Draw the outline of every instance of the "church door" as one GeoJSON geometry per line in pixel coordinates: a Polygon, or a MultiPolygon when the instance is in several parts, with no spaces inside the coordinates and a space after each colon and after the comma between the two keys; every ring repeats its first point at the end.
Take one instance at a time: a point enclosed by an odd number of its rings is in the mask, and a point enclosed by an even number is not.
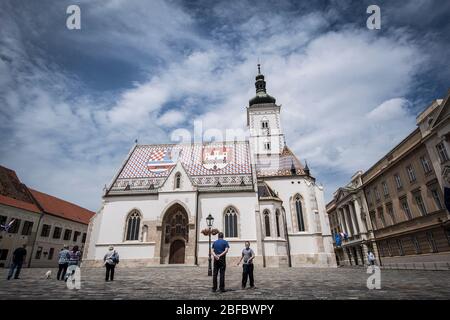
{"type": "Polygon", "coordinates": [[[182,240],[176,240],[174,241],[173,241],[170,247],[170,249],[169,264],[184,264],[185,260],[185,242],[182,240]]]}

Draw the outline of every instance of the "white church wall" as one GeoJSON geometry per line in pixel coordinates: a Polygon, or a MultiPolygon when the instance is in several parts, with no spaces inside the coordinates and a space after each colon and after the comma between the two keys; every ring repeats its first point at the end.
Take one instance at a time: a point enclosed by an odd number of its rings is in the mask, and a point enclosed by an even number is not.
{"type": "MultiPolygon", "coordinates": [[[[199,216],[199,232],[207,227],[206,218],[210,213],[214,218],[213,228],[217,228],[220,231],[224,232],[224,214],[227,207],[232,206],[238,211],[238,238],[226,238],[230,245],[229,257],[240,257],[245,241],[250,241],[253,249],[256,250],[257,246],[256,239],[256,227],[255,210],[258,205],[256,192],[246,192],[234,193],[207,193],[199,195],[199,208],[198,212],[199,216]]],[[[200,264],[204,264],[204,259],[208,258],[208,236],[199,233],[199,240],[198,255],[200,264]]],[[[218,236],[212,236],[212,241],[216,240],[218,236]]]]}
{"type": "Polygon", "coordinates": [[[96,244],[98,240],[101,228],[101,223],[103,212],[103,206],[91,219],[88,228],[86,241],[84,255],[83,260],[91,260],[95,259],[96,251],[96,244]]]}
{"type": "Polygon", "coordinates": [[[306,231],[302,233],[307,233],[314,232],[313,225],[313,214],[310,201],[309,193],[309,189],[307,186],[304,178],[296,176],[280,178],[271,178],[264,181],[277,193],[279,197],[283,202],[283,206],[286,212],[286,216],[288,227],[288,233],[299,233],[295,229],[294,231],[292,218],[296,213],[291,211],[291,203],[292,199],[296,194],[300,194],[304,200],[306,212],[304,212],[304,217],[306,224],[306,231]]]}

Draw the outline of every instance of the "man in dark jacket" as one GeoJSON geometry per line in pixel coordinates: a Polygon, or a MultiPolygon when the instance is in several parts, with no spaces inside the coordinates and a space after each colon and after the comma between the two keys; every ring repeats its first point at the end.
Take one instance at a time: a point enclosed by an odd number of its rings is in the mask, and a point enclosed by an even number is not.
{"type": "Polygon", "coordinates": [[[14,274],[14,279],[19,279],[20,272],[24,261],[27,254],[26,248],[26,244],[23,245],[23,246],[16,249],[13,253],[13,257],[8,276],[7,280],[8,279],[9,281],[14,274]],[[15,275],[14,273],[15,270],[15,275]]]}
{"type": "Polygon", "coordinates": [[[224,235],[221,231],[218,235],[218,239],[212,245],[212,253],[214,257],[213,281],[213,286],[212,291],[216,293],[217,287],[217,277],[220,272],[220,282],[219,286],[220,292],[225,292],[225,281],[226,259],[226,255],[229,249],[229,245],[227,241],[223,239],[224,235]]]}

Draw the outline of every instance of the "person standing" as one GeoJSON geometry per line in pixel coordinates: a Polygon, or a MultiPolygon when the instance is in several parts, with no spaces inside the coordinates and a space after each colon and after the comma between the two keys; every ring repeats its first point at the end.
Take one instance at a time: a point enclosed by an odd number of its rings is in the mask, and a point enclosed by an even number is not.
{"type": "Polygon", "coordinates": [[[220,271],[220,282],[219,286],[220,292],[225,292],[225,281],[226,259],[226,255],[229,249],[229,245],[227,241],[223,239],[224,236],[222,232],[218,232],[218,238],[212,245],[212,253],[214,257],[213,283],[212,291],[215,292],[217,291],[217,278],[220,271]]]}
{"type": "Polygon", "coordinates": [[[66,245],[64,245],[63,249],[59,252],[58,257],[58,267],[57,280],[63,280],[65,279],[65,275],[67,271],[69,261],[70,257],[70,253],[68,249],[69,247],[66,245]]]}
{"type": "Polygon", "coordinates": [[[104,264],[106,268],[106,272],[105,281],[113,281],[114,279],[114,275],[115,267],[119,262],[119,254],[115,251],[113,246],[109,246],[109,251],[105,254],[104,259],[104,264]]]}
{"type": "Polygon", "coordinates": [[[11,264],[7,279],[10,280],[14,274],[14,279],[19,279],[20,272],[24,261],[27,254],[26,248],[26,244],[25,243],[22,247],[16,248],[13,254],[12,264],[11,264]],[[14,273],[15,270],[15,275],[14,273]]]}
{"type": "Polygon", "coordinates": [[[66,282],[70,276],[74,275],[77,267],[78,267],[81,257],[81,253],[78,246],[74,246],[72,250],[69,252],[69,256],[68,267],[67,272],[64,279],[65,279],[66,282]]]}
{"type": "Polygon", "coordinates": [[[248,277],[250,281],[250,288],[254,288],[254,280],[253,271],[254,269],[253,260],[255,257],[254,251],[250,248],[250,242],[246,240],[245,244],[245,248],[243,249],[241,258],[237,264],[238,266],[243,259],[243,266],[242,285],[242,289],[245,289],[247,282],[248,277]]]}
{"type": "Polygon", "coordinates": [[[372,251],[369,251],[368,254],[368,259],[369,265],[375,265],[375,257],[372,251]]]}

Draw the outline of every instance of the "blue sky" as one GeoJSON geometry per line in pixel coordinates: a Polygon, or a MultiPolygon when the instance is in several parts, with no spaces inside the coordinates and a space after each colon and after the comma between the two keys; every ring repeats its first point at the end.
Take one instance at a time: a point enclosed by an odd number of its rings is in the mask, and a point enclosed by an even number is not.
{"type": "Polygon", "coordinates": [[[413,1],[231,1],[45,1],[0,1],[0,164],[14,169],[27,185],[94,210],[100,208],[102,188],[112,179],[136,138],[142,143],[166,143],[175,128],[191,129],[195,120],[201,120],[205,129],[245,128],[246,118],[245,108],[254,93],[254,79],[258,57],[266,76],[268,91],[282,106],[282,123],[288,144],[302,160],[307,159],[313,175],[325,186],[326,201],[330,200],[337,187],[346,183],[354,172],[366,169],[415,128],[415,116],[434,99],[442,98],[450,87],[450,68],[448,62],[450,50],[450,2],[417,0],[413,1]],[[81,7],[81,30],[67,30],[66,25],[66,7],[75,3],[81,7]],[[366,7],[375,3],[381,7],[381,30],[366,29],[366,7]]]}

